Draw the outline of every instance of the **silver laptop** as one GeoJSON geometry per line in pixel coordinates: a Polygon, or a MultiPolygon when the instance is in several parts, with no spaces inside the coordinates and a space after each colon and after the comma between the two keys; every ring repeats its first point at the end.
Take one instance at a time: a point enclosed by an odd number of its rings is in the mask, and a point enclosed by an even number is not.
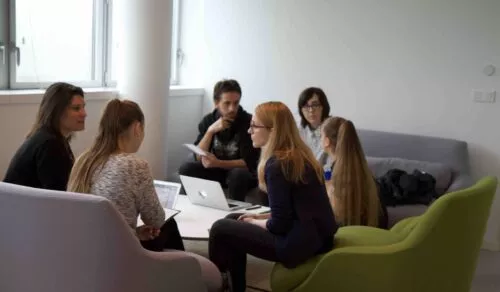
{"type": "Polygon", "coordinates": [[[191,203],[222,210],[231,211],[242,209],[253,205],[250,203],[227,199],[219,182],[181,175],[180,177],[182,184],[191,203]]]}
{"type": "Polygon", "coordinates": [[[160,202],[163,208],[174,209],[176,205],[178,196],[180,192],[181,187],[181,183],[168,182],[166,181],[154,180],[154,186],[160,202]]]}

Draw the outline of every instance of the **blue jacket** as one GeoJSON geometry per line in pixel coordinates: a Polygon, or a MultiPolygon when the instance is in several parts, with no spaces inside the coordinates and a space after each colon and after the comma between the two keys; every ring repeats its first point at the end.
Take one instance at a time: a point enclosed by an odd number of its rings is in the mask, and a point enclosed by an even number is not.
{"type": "Polygon", "coordinates": [[[296,183],[286,180],[282,171],[281,163],[276,158],[272,158],[267,161],[265,168],[265,178],[271,211],[271,217],[267,222],[267,230],[276,236],[276,250],[279,261],[287,268],[293,268],[316,255],[330,251],[333,247],[333,238],[338,228],[334,216],[327,194],[325,185],[319,181],[314,170],[308,166],[304,174],[305,183],[296,183]]]}

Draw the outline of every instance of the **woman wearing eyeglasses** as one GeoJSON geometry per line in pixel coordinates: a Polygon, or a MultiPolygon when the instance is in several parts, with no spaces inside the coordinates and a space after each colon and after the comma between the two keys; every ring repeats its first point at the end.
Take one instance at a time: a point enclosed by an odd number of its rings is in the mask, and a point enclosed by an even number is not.
{"type": "Polygon", "coordinates": [[[321,88],[313,87],[309,87],[302,91],[299,97],[298,103],[298,107],[300,118],[298,125],[299,132],[301,137],[304,141],[311,149],[317,160],[323,165],[327,164],[328,155],[323,151],[321,144],[321,133],[320,128],[322,123],[330,114],[330,106],[327,98],[324,92],[321,88]]]}
{"type": "Polygon", "coordinates": [[[280,102],[267,102],[256,107],[249,130],[254,147],[262,150],[258,168],[258,180],[260,189],[268,194],[271,212],[267,214],[232,214],[215,222],[210,230],[209,247],[209,257],[224,275],[225,283],[231,286],[233,292],[244,292],[246,287],[246,260],[247,254],[270,261],[281,262],[286,268],[294,268],[316,255],[330,251],[333,247],[333,239],[337,229],[334,215],[327,195],[322,169],[310,150],[300,137],[291,112],[287,106],[280,102]]]}

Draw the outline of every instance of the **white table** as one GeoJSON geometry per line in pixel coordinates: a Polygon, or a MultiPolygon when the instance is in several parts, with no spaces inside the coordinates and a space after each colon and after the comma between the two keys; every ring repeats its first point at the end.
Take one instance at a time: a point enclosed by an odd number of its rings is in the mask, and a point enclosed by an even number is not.
{"type": "MultiPolygon", "coordinates": [[[[176,221],[182,238],[189,240],[208,240],[209,236],[209,230],[214,222],[226,216],[231,213],[235,213],[239,212],[244,213],[259,213],[270,209],[267,207],[262,207],[257,209],[249,210],[244,209],[233,211],[226,211],[192,204],[186,195],[179,195],[176,202],[175,209],[182,211],[174,217],[176,221]]],[[[139,217],[138,219],[138,226],[143,224],[139,217]]]]}
{"type": "Polygon", "coordinates": [[[209,236],[209,230],[215,221],[225,217],[232,212],[197,205],[192,204],[186,195],[179,195],[175,207],[175,209],[182,211],[174,217],[177,223],[181,235],[183,239],[194,240],[208,240],[209,236]]]}

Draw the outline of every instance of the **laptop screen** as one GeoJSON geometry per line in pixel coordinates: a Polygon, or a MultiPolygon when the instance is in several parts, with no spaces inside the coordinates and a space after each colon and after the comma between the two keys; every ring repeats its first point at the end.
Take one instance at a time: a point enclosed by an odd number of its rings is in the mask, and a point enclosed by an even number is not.
{"type": "Polygon", "coordinates": [[[175,209],[175,205],[177,200],[177,197],[179,193],[181,188],[181,184],[177,183],[161,181],[155,180],[154,183],[155,189],[158,196],[160,202],[163,208],[171,209],[175,209]]]}

